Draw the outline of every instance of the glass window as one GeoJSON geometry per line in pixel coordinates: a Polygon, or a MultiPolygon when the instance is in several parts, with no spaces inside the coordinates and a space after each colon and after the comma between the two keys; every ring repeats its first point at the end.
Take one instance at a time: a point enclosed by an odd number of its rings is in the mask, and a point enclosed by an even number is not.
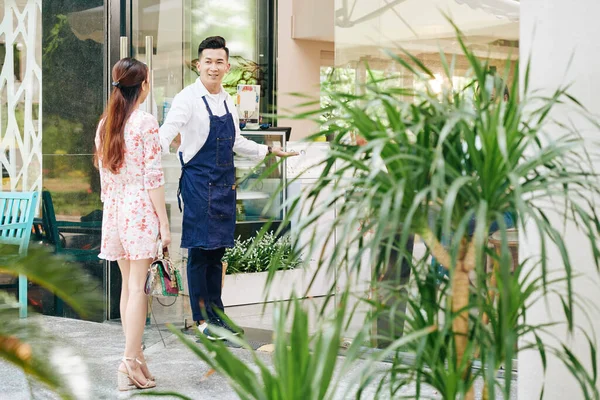
{"type": "Polygon", "coordinates": [[[217,35],[224,37],[230,50],[231,71],[224,80],[224,87],[232,95],[236,93],[238,84],[261,84],[261,113],[274,112],[274,84],[275,80],[274,61],[274,45],[273,0],[231,0],[226,2],[218,0],[132,0],[132,32],[133,56],[143,61],[147,58],[145,45],[145,36],[153,36],[153,82],[154,86],[152,111],[162,124],[174,96],[184,87],[194,82],[198,76],[196,64],[198,60],[197,48],[200,43],[205,37],[217,35]]]}
{"type": "Polygon", "coordinates": [[[197,50],[200,43],[206,37],[216,35],[222,36],[226,39],[230,54],[231,71],[224,80],[224,87],[232,95],[236,93],[238,85],[244,84],[261,85],[261,114],[275,112],[275,105],[274,84],[275,80],[274,59],[274,0],[230,0],[226,1],[218,0],[189,0],[191,4],[191,12],[187,18],[190,46],[186,53],[186,83],[192,83],[198,76],[195,64],[198,58],[197,50]]]}
{"type": "Polygon", "coordinates": [[[43,2],[42,9],[43,33],[42,48],[43,103],[42,135],[44,188],[51,192],[57,219],[67,218],[75,220],[101,209],[99,175],[93,164],[94,142],[97,124],[103,111],[104,47],[104,6],[102,0],[84,0],[76,2],[43,2]]]}
{"type": "MultiPolygon", "coordinates": [[[[491,2],[471,1],[467,4],[453,0],[404,0],[391,7],[389,1],[383,0],[348,2],[341,0],[335,0],[336,15],[335,38],[336,55],[335,62],[337,66],[367,64],[374,69],[385,71],[386,77],[395,74],[399,66],[381,51],[386,50],[400,54],[400,48],[407,50],[421,61],[439,78],[432,80],[433,89],[441,89],[441,84],[450,84],[442,79],[444,73],[439,54],[440,50],[444,52],[448,62],[454,62],[453,84],[454,88],[462,86],[459,79],[468,73],[468,62],[462,55],[453,26],[446,20],[446,15],[450,15],[454,22],[462,31],[469,46],[480,56],[490,60],[490,65],[496,68],[500,75],[504,75],[505,63],[507,59],[516,60],[518,56],[519,24],[519,2],[491,2]]],[[[405,87],[415,87],[419,85],[410,74],[405,76],[401,83],[405,87]]]]}

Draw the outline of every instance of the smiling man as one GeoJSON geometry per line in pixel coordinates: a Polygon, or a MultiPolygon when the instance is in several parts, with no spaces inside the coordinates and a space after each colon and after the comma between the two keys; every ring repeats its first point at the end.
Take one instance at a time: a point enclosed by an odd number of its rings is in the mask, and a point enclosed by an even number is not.
{"type": "Polygon", "coordinates": [[[239,119],[233,101],[222,85],[223,78],[230,71],[229,54],[225,39],[218,35],[204,39],[198,49],[198,68],[200,75],[196,81],[182,90],[174,99],[170,110],[160,132],[161,145],[164,152],[168,152],[171,143],[177,134],[181,133],[181,144],[178,150],[178,155],[182,168],[178,194],[178,199],[183,202],[182,248],[188,248],[187,276],[192,312],[198,331],[212,340],[223,339],[209,330],[208,324],[222,327],[236,334],[241,332],[221,318],[216,310],[224,310],[221,298],[222,276],[221,260],[227,247],[233,247],[234,240],[236,197],[234,153],[260,160],[269,154],[281,157],[293,155],[280,149],[258,144],[241,136],[239,126],[239,119]]]}

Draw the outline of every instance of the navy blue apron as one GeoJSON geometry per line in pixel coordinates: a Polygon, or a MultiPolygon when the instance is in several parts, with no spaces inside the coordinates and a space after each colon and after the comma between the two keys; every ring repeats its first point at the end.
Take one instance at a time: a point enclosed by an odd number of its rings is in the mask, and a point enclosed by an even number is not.
{"type": "Polygon", "coordinates": [[[204,95],[203,100],[210,117],[210,129],[206,142],[194,157],[186,163],[183,162],[182,153],[179,153],[182,169],[178,194],[179,207],[181,211],[181,198],[184,202],[181,248],[199,248],[210,250],[226,247],[233,247],[234,243],[235,217],[236,204],[235,171],[233,161],[233,147],[235,140],[235,127],[233,117],[224,101],[226,114],[220,117],[213,114],[204,95]]]}

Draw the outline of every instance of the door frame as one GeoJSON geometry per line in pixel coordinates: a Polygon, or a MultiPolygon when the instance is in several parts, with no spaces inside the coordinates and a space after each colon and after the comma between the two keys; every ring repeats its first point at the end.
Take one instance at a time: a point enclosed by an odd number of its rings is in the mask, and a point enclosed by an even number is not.
{"type": "MultiPolygon", "coordinates": [[[[105,37],[104,72],[103,94],[104,104],[107,104],[112,88],[112,68],[120,58],[120,38],[125,35],[128,39],[128,54],[130,51],[131,45],[130,24],[127,23],[131,16],[131,0],[105,0],[104,4],[105,10],[105,37]]],[[[120,314],[119,309],[121,278],[119,269],[116,262],[104,261],[106,274],[105,291],[105,296],[106,302],[105,307],[106,313],[105,318],[108,320],[120,319],[120,314]]]]}
{"type": "Polygon", "coordinates": [[[116,62],[120,59],[120,38],[124,36],[128,38],[128,53],[130,52],[131,46],[131,35],[130,28],[131,24],[127,23],[131,18],[131,0],[105,0],[106,42],[107,44],[105,48],[106,53],[104,59],[104,68],[106,76],[104,84],[105,105],[108,100],[112,88],[111,81],[111,76],[112,68],[116,62]]]}

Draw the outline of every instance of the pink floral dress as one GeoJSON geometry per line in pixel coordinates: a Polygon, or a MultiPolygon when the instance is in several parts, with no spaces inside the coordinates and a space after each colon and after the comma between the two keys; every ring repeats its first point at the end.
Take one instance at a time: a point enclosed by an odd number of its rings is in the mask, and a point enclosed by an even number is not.
{"type": "MultiPolygon", "coordinates": [[[[100,159],[101,199],[104,204],[102,234],[100,258],[113,261],[121,259],[136,260],[154,258],[157,250],[156,246],[159,233],[159,219],[147,191],[164,185],[164,177],[161,166],[161,148],[159,138],[158,123],[152,115],[136,109],[129,118],[124,129],[125,145],[125,156],[123,165],[116,175],[103,167],[100,159]]],[[[96,132],[96,147],[100,146],[99,139],[99,131],[96,132]]]]}

